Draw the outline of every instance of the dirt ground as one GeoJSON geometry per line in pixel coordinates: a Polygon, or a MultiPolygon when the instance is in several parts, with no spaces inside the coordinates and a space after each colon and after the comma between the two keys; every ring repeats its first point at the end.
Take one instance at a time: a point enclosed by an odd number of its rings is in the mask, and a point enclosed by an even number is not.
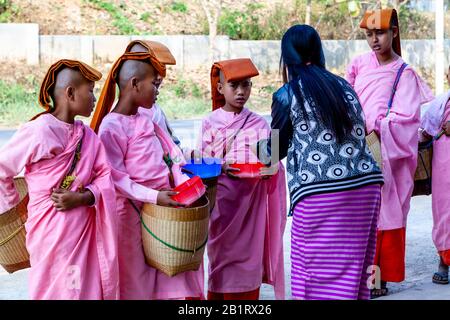
{"type": "MultiPolygon", "coordinates": [[[[91,35],[108,34],[120,34],[120,28],[114,25],[115,20],[112,14],[87,0],[10,0],[13,5],[8,22],[21,23],[39,23],[41,34],[55,34],[62,35],[87,34],[91,35]]],[[[199,0],[139,0],[135,1],[113,0],[97,1],[113,4],[117,12],[124,17],[124,22],[131,24],[139,34],[203,34],[208,33],[208,25],[206,15],[199,0]],[[185,11],[178,9],[173,9],[173,4],[180,4],[185,6],[185,11]]],[[[347,40],[353,33],[350,19],[333,17],[333,13],[337,13],[337,7],[333,6],[327,9],[328,15],[323,16],[324,9],[322,5],[313,0],[313,16],[312,25],[317,27],[323,39],[338,38],[347,40]]],[[[265,21],[277,5],[290,9],[296,8],[295,4],[299,0],[281,0],[261,1],[243,0],[239,1],[227,0],[222,0],[222,11],[228,10],[246,12],[249,4],[263,5],[257,11],[261,21],[265,21]]],[[[404,34],[408,37],[420,39],[434,34],[434,15],[430,13],[423,13],[423,17],[428,18],[428,23],[417,24],[415,20],[410,20],[410,31],[404,34]]],[[[305,14],[304,3],[298,7],[298,12],[289,17],[289,23],[303,23],[305,14]]],[[[446,34],[450,34],[450,9],[446,21],[446,34]]]]}
{"type": "MultiPolygon", "coordinates": [[[[112,23],[111,15],[88,1],[84,0],[13,0],[12,2],[16,7],[20,8],[14,16],[14,23],[39,23],[41,34],[118,34],[118,29],[112,23]]],[[[144,33],[179,34],[202,34],[205,30],[206,16],[199,1],[178,1],[184,3],[187,7],[187,12],[180,12],[172,9],[172,4],[177,1],[168,0],[134,1],[108,0],[107,2],[112,3],[134,26],[138,30],[144,33]],[[141,19],[144,13],[147,19],[141,19]]],[[[223,6],[235,10],[244,9],[247,4],[256,2],[263,3],[267,6],[267,11],[278,3],[286,3],[286,1],[256,1],[242,0],[238,2],[227,0],[223,0],[223,6]]],[[[287,1],[291,4],[292,0],[287,1]]]]}

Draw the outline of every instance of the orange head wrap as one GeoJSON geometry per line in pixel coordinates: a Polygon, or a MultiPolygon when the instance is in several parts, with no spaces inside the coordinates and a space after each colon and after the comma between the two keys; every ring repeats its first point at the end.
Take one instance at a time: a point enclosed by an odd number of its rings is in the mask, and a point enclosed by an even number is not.
{"type": "Polygon", "coordinates": [[[210,75],[211,81],[212,107],[212,111],[225,106],[225,99],[223,95],[218,92],[217,88],[220,81],[220,72],[222,72],[224,77],[227,82],[240,80],[253,77],[259,75],[259,73],[257,69],[250,59],[246,58],[241,59],[237,59],[227,60],[216,62],[212,66],[210,75]]]}
{"type": "Polygon", "coordinates": [[[122,63],[127,60],[136,60],[149,62],[162,77],[164,77],[166,73],[165,65],[158,60],[153,52],[146,53],[142,52],[134,52],[132,53],[128,52],[119,57],[112,67],[109,73],[103,88],[92,120],[90,126],[96,132],[98,132],[102,119],[108,114],[114,102],[116,95],[116,82],[122,63]]]}
{"type": "Polygon", "coordinates": [[[79,61],[66,59],[62,59],[53,64],[49,69],[46,74],[40,88],[39,97],[39,103],[46,111],[50,111],[52,107],[51,92],[55,83],[58,72],[63,69],[67,67],[73,69],[79,70],[83,76],[85,78],[90,81],[97,81],[101,79],[102,75],[99,71],[84,63],[79,61]]]}
{"type": "Polygon", "coordinates": [[[163,44],[155,41],[143,40],[135,40],[130,42],[125,51],[125,53],[130,52],[132,47],[137,44],[139,44],[146,48],[149,52],[153,53],[160,63],[167,65],[175,65],[176,61],[169,49],[163,44]]]}
{"type": "Polygon", "coordinates": [[[393,42],[392,46],[394,51],[401,57],[400,32],[398,17],[396,9],[379,9],[377,10],[366,11],[360,23],[360,28],[366,29],[370,29],[389,30],[393,26],[397,26],[398,30],[398,33],[397,37],[393,39],[393,42]]]}

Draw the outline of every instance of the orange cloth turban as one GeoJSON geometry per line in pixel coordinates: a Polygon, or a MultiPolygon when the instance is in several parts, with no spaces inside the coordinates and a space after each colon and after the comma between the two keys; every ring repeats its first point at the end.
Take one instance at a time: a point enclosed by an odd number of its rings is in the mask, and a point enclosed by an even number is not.
{"type": "Polygon", "coordinates": [[[366,29],[370,29],[389,30],[392,25],[398,27],[398,33],[397,37],[393,39],[393,43],[392,46],[394,51],[401,57],[400,32],[397,11],[394,9],[380,9],[374,10],[366,11],[360,23],[360,28],[366,29]]]}
{"type": "Polygon", "coordinates": [[[257,69],[251,60],[252,59],[244,58],[242,59],[237,59],[227,60],[216,62],[212,66],[210,75],[211,81],[212,105],[212,109],[213,111],[224,106],[225,104],[225,99],[223,95],[218,92],[217,88],[220,81],[220,71],[222,71],[224,77],[227,82],[241,80],[259,75],[259,73],[257,69]]]}
{"type": "Polygon", "coordinates": [[[153,53],[155,56],[159,61],[161,63],[165,65],[175,65],[176,61],[169,49],[163,44],[155,41],[141,40],[135,40],[131,42],[130,42],[125,51],[125,53],[130,52],[131,49],[134,45],[139,44],[146,48],[149,52],[153,53]]]}
{"type": "Polygon", "coordinates": [[[99,71],[84,63],[79,61],[66,59],[62,59],[53,64],[49,69],[46,74],[40,88],[39,97],[39,103],[46,111],[50,111],[52,107],[51,95],[51,91],[55,83],[58,72],[63,69],[67,67],[73,69],[79,70],[86,79],[90,81],[97,81],[101,79],[102,75],[99,71]]]}
{"type": "Polygon", "coordinates": [[[149,62],[162,77],[164,77],[166,73],[165,65],[158,60],[153,52],[146,53],[142,52],[127,52],[122,55],[113,65],[109,73],[103,88],[96,107],[93,118],[90,125],[95,132],[98,132],[102,119],[108,114],[114,102],[116,95],[116,82],[122,63],[127,60],[136,60],[149,62]]]}

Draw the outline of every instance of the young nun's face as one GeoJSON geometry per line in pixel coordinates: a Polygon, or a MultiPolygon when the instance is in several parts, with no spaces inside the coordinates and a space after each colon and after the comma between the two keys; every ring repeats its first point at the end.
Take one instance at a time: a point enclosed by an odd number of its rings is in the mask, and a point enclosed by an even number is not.
{"type": "Polygon", "coordinates": [[[153,106],[156,100],[156,97],[158,94],[156,77],[152,73],[148,73],[144,78],[139,80],[137,84],[138,90],[137,100],[137,104],[142,107],[149,109],[153,106]]]}
{"type": "Polygon", "coordinates": [[[156,90],[155,99],[155,103],[157,99],[157,97],[159,94],[159,89],[162,83],[163,79],[163,77],[162,76],[158,74],[156,78],[154,83],[155,83],[156,90]]]}
{"type": "Polygon", "coordinates": [[[248,100],[251,92],[252,83],[250,78],[248,78],[238,81],[226,82],[222,83],[221,81],[218,85],[218,89],[219,93],[223,94],[225,98],[226,103],[232,107],[238,109],[242,109],[248,100]]]}
{"type": "Polygon", "coordinates": [[[93,81],[89,81],[85,80],[87,81],[82,81],[79,85],[74,88],[73,93],[73,99],[71,99],[72,105],[71,104],[72,113],[75,115],[79,115],[85,117],[89,117],[94,109],[95,105],[96,99],[94,95],[94,88],[95,84],[93,81]]]}
{"type": "Polygon", "coordinates": [[[366,33],[366,39],[369,45],[373,51],[377,54],[382,55],[388,53],[392,50],[392,46],[393,40],[398,34],[398,28],[394,26],[391,30],[371,29],[367,29],[365,33],[366,33]]]}
{"type": "MultiPolygon", "coordinates": [[[[145,47],[139,43],[135,43],[130,49],[130,52],[148,52],[148,48],[145,47]]],[[[161,75],[157,74],[155,79],[154,84],[156,87],[156,91],[154,101],[158,100],[157,99],[157,95],[159,94],[159,91],[158,90],[163,80],[163,78],[161,75]]]]}

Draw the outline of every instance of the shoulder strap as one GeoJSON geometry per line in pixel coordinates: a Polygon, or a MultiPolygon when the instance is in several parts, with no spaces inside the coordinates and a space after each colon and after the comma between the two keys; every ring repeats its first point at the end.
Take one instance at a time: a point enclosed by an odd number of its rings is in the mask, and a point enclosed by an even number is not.
{"type": "Polygon", "coordinates": [[[72,184],[76,177],[72,175],[81,156],[81,152],[82,144],[84,136],[84,129],[83,127],[82,134],[82,135],[77,145],[75,150],[73,159],[69,170],[64,177],[60,185],[60,188],[68,190],[72,184]]]}
{"type": "Polygon", "coordinates": [[[408,65],[409,64],[403,63],[399,70],[398,70],[395,81],[393,85],[392,91],[388,104],[388,109],[386,115],[387,116],[389,115],[393,102],[394,98],[397,88],[400,78],[404,70],[408,65]]]}
{"type": "Polygon", "coordinates": [[[242,125],[236,132],[232,137],[230,140],[230,142],[228,146],[226,143],[226,136],[225,139],[224,152],[223,156],[225,157],[225,155],[229,152],[231,148],[233,143],[237,136],[244,127],[248,120],[251,114],[250,112],[245,119],[242,125]]]}
{"type": "Polygon", "coordinates": [[[432,138],[433,141],[439,140],[438,139],[445,134],[445,130],[443,128],[438,134],[435,134],[437,135],[432,138]]]}

